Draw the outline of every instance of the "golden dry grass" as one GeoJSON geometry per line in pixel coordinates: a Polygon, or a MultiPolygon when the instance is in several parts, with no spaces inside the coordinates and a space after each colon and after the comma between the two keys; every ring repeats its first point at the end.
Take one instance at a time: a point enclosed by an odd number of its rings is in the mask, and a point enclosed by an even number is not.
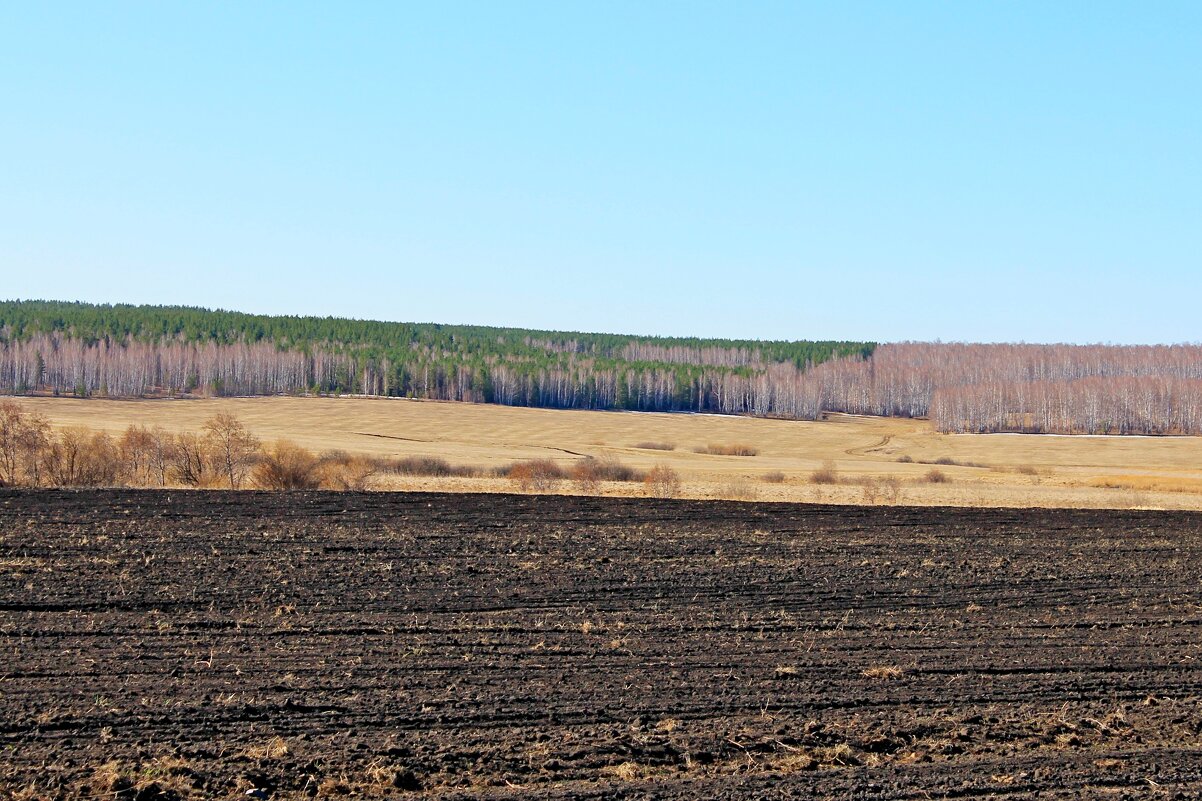
{"type": "MultiPolygon", "coordinates": [[[[866,481],[896,481],[899,491],[877,494],[876,502],[921,505],[1202,508],[1202,437],[1093,437],[939,434],[925,421],[834,415],[826,422],[803,422],[709,415],[570,411],[393,399],[281,397],[191,400],[98,400],[18,398],[18,403],[43,413],[58,427],[82,425],[118,434],[132,423],[193,432],[218,411],[234,413],[262,440],[288,439],[315,452],[338,449],[357,454],[386,457],[437,456],[453,464],[494,468],[521,460],[550,459],[567,469],[584,456],[610,458],[643,471],[662,464],[681,476],[681,498],[752,497],[758,501],[864,503],[866,481]],[[715,443],[735,443],[758,452],[754,458],[697,453],[715,443]],[[813,483],[811,475],[831,468],[838,480],[830,484],[813,483]],[[924,479],[935,466],[950,480],[932,484],[924,479]],[[640,448],[648,442],[676,444],[673,451],[640,448]]],[[[389,476],[376,488],[466,491],[513,491],[513,482],[493,477],[470,478],[389,476]]],[[[602,482],[599,491],[609,494],[646,494],[643,484],[602,482]]],[[[579,492],[579,482],[562,481],[555,491],[579,492]]]]}

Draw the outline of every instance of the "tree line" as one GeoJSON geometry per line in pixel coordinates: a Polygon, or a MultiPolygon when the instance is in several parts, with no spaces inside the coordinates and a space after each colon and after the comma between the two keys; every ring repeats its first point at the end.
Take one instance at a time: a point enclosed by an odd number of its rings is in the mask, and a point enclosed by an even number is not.
{"type": "Polygon", "coordinates": [[[302,317],[274,317],[179,307],[90,305],[41,301],[0,302],[0,392],[119,397],[140,396],[314,394],[362,394],[561,408],[712,412],[815,420],[825,412],[930,418],[944,432],[1018,431],[1036,433],[1202,434],[1202,345],[1142,346],[927,343],[786,342],[646,337],[302,317]]]}
{"type": "Polygon", "coordinates": [[[105,306],[39,301],[0,302],[0,391],[83,396],[322,394],[346,393],[564,408],[747,413],[770,412],[794,417],[803,413],[787,390],[765,395],[765,382],[794,381],[810,367],[831,359],[870,354],[874,344],[845,342],[765,342],[679,338],[642,338],[616,335],[297,317],[271,317],[177,307],[105,306]]]}
{"type": "Polygon", "coordinates": [[[872,415],[929,417],[940,431],[960,433],[1013,432],[1083,434],[1202,434],[1202,345],[1145,346],[912,343],[880,345],[868,360],[840,360],[817,366],[807,378],[820,386],[820,404],[825,409],[872,415]]]}

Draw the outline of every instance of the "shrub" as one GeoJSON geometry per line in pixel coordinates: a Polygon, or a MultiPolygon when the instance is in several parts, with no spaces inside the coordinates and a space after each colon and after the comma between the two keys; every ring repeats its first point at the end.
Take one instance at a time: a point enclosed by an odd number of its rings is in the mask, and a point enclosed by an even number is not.
{"type": "Polygon", "coordinates": [[[750,457],[758,455],[758,449],[745,444],[734,444],[730,445],[714,444],[710,444],[705,446],[695,448],[694,452],[701,454],[728,456],[739,456],[750,457]]]}
{"type": "Polygon", "coordinates": [[[856,483],[861,486],[864,504],[875,504],[882,496],[888,503],[896,503],[900,500],[901,490],[901,482],[895,475],[885,477],[864,477],[857,479],[856,483]]]}
{"type": "Polygon", "coordinates": [[[761,479],[766,483],[775,484],[781,484],[785,482],[787,477],[782,471],[772,471],[762,475],[761,479]]]}
{"type": "Polygon", "coordinates": [[[933,468],[926,473],[924,477],[927,483],[950,483],[951,479],[942,471],[933,468]]]}
{"type": "Polygon", "coordinates": [[[544,492],[552,489],[568,475],[560,466],[550,459],[536,459],[515,463],[504,469],[505,476],[513,481],[521,491],[529,491],[544,492]]]}
{"type": "MultiPolygon", "coordinates": [[[[481,475],[484,471],[477,467],[453,465],[441,457],[427,456],[410,456],[377,463],[380,469],[386,472],[399,475],[438,477],[472,477],[481,475]]],[[[495,475],[506,478],[509,467],[493,470],[495,475]]]]}
{"type": "Polygon", "coordinates": [[[64,429],[50,444],[46,460],[46,474],[55,486],[80,487],[113,486],[119,483],[121,472],[121,458],[118,446],[109,434],[78,427],[64,429]]]}
{"type": "Polygon", "coordinates": [[[811,473],[810,479],[812,483],[829,485],[839,483],[839,478],[834,461],[825,461],[820,468],[811,473]]]}
{"type": "Polygon", "coordinates": [[[313,453],[287,440],[279,440],[259,457],[252,471],[252,475],[255,485],[263,489],[276,490],[305,490],[318,488],[322,482],[321,462],[313,453]]]}
{"type": "Polygon", "coordinates": [[[453,468],[446,460],[439,457],[427,456],[410,456],[388,461],[387,467],[388,472],[400,475],[423,476],[449,476],[453,474],[453,468]]]}
{"type": "Polygon", "coordinates": [[[322,488],[343,491],[362,491],[366,489],[371,477],[381,469],[381,464],[378,460],[359,456],[351,456],[343,451],[326,451],[319,457],[321,464],[320,474],[322,488]]]}
{"type": "Polygon", "coordinates": [[[897,462],[902,463],[913,463],[914,459],[908,455],[903,455],[897,459],[897,462]]]}
{"type": "Polygon", "coordinates": [[[671,451],[675,450],[676,446],[674,443],[662,442],[642,442],[635,445],[634,447],[640,449],[666,451],[671,451]]]}
{"type": "Polygon", "coordinates": [[[611,456],[603,457],[587,457],[575,463],[571,468],[570,477],[577,482],[587,491],[595,491],[601,481],[622,482],[642,481],[645,474],[641,471],[622,464],[611,456]]]}
{"type": "Polygon", "coordinates": [[[657,464],[644,476],[644,482],[649,495],[660,498],[673,498],[680,494],[681,482],[679,475],[671,468],[663,464],[657,464]]]}

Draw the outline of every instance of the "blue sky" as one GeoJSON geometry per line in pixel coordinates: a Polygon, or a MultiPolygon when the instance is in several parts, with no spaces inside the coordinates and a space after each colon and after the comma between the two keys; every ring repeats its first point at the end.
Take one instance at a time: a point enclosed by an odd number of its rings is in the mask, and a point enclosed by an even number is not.
{"type": "Polygon", "coordinates": [[[0,12],[0,297],[187,304],[255,311],[624,332],[799,339],[1172,342],[1202,339],[1202,3],[1083,2],[619,3],[7,3],[0,12]]]}

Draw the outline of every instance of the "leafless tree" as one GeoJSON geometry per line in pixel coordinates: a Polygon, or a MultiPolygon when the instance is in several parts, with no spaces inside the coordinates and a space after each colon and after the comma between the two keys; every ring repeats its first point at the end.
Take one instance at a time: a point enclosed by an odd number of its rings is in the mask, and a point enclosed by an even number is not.
{"type": "Polygon", "coordinates": [[[205,443],[213,454],[219,471],[225,477],[231,489],[238,489],[255,461],[259,447],[259,440],[249,432],[236,416],[222,412],[205,422],[203,429],[205,443]]]}

